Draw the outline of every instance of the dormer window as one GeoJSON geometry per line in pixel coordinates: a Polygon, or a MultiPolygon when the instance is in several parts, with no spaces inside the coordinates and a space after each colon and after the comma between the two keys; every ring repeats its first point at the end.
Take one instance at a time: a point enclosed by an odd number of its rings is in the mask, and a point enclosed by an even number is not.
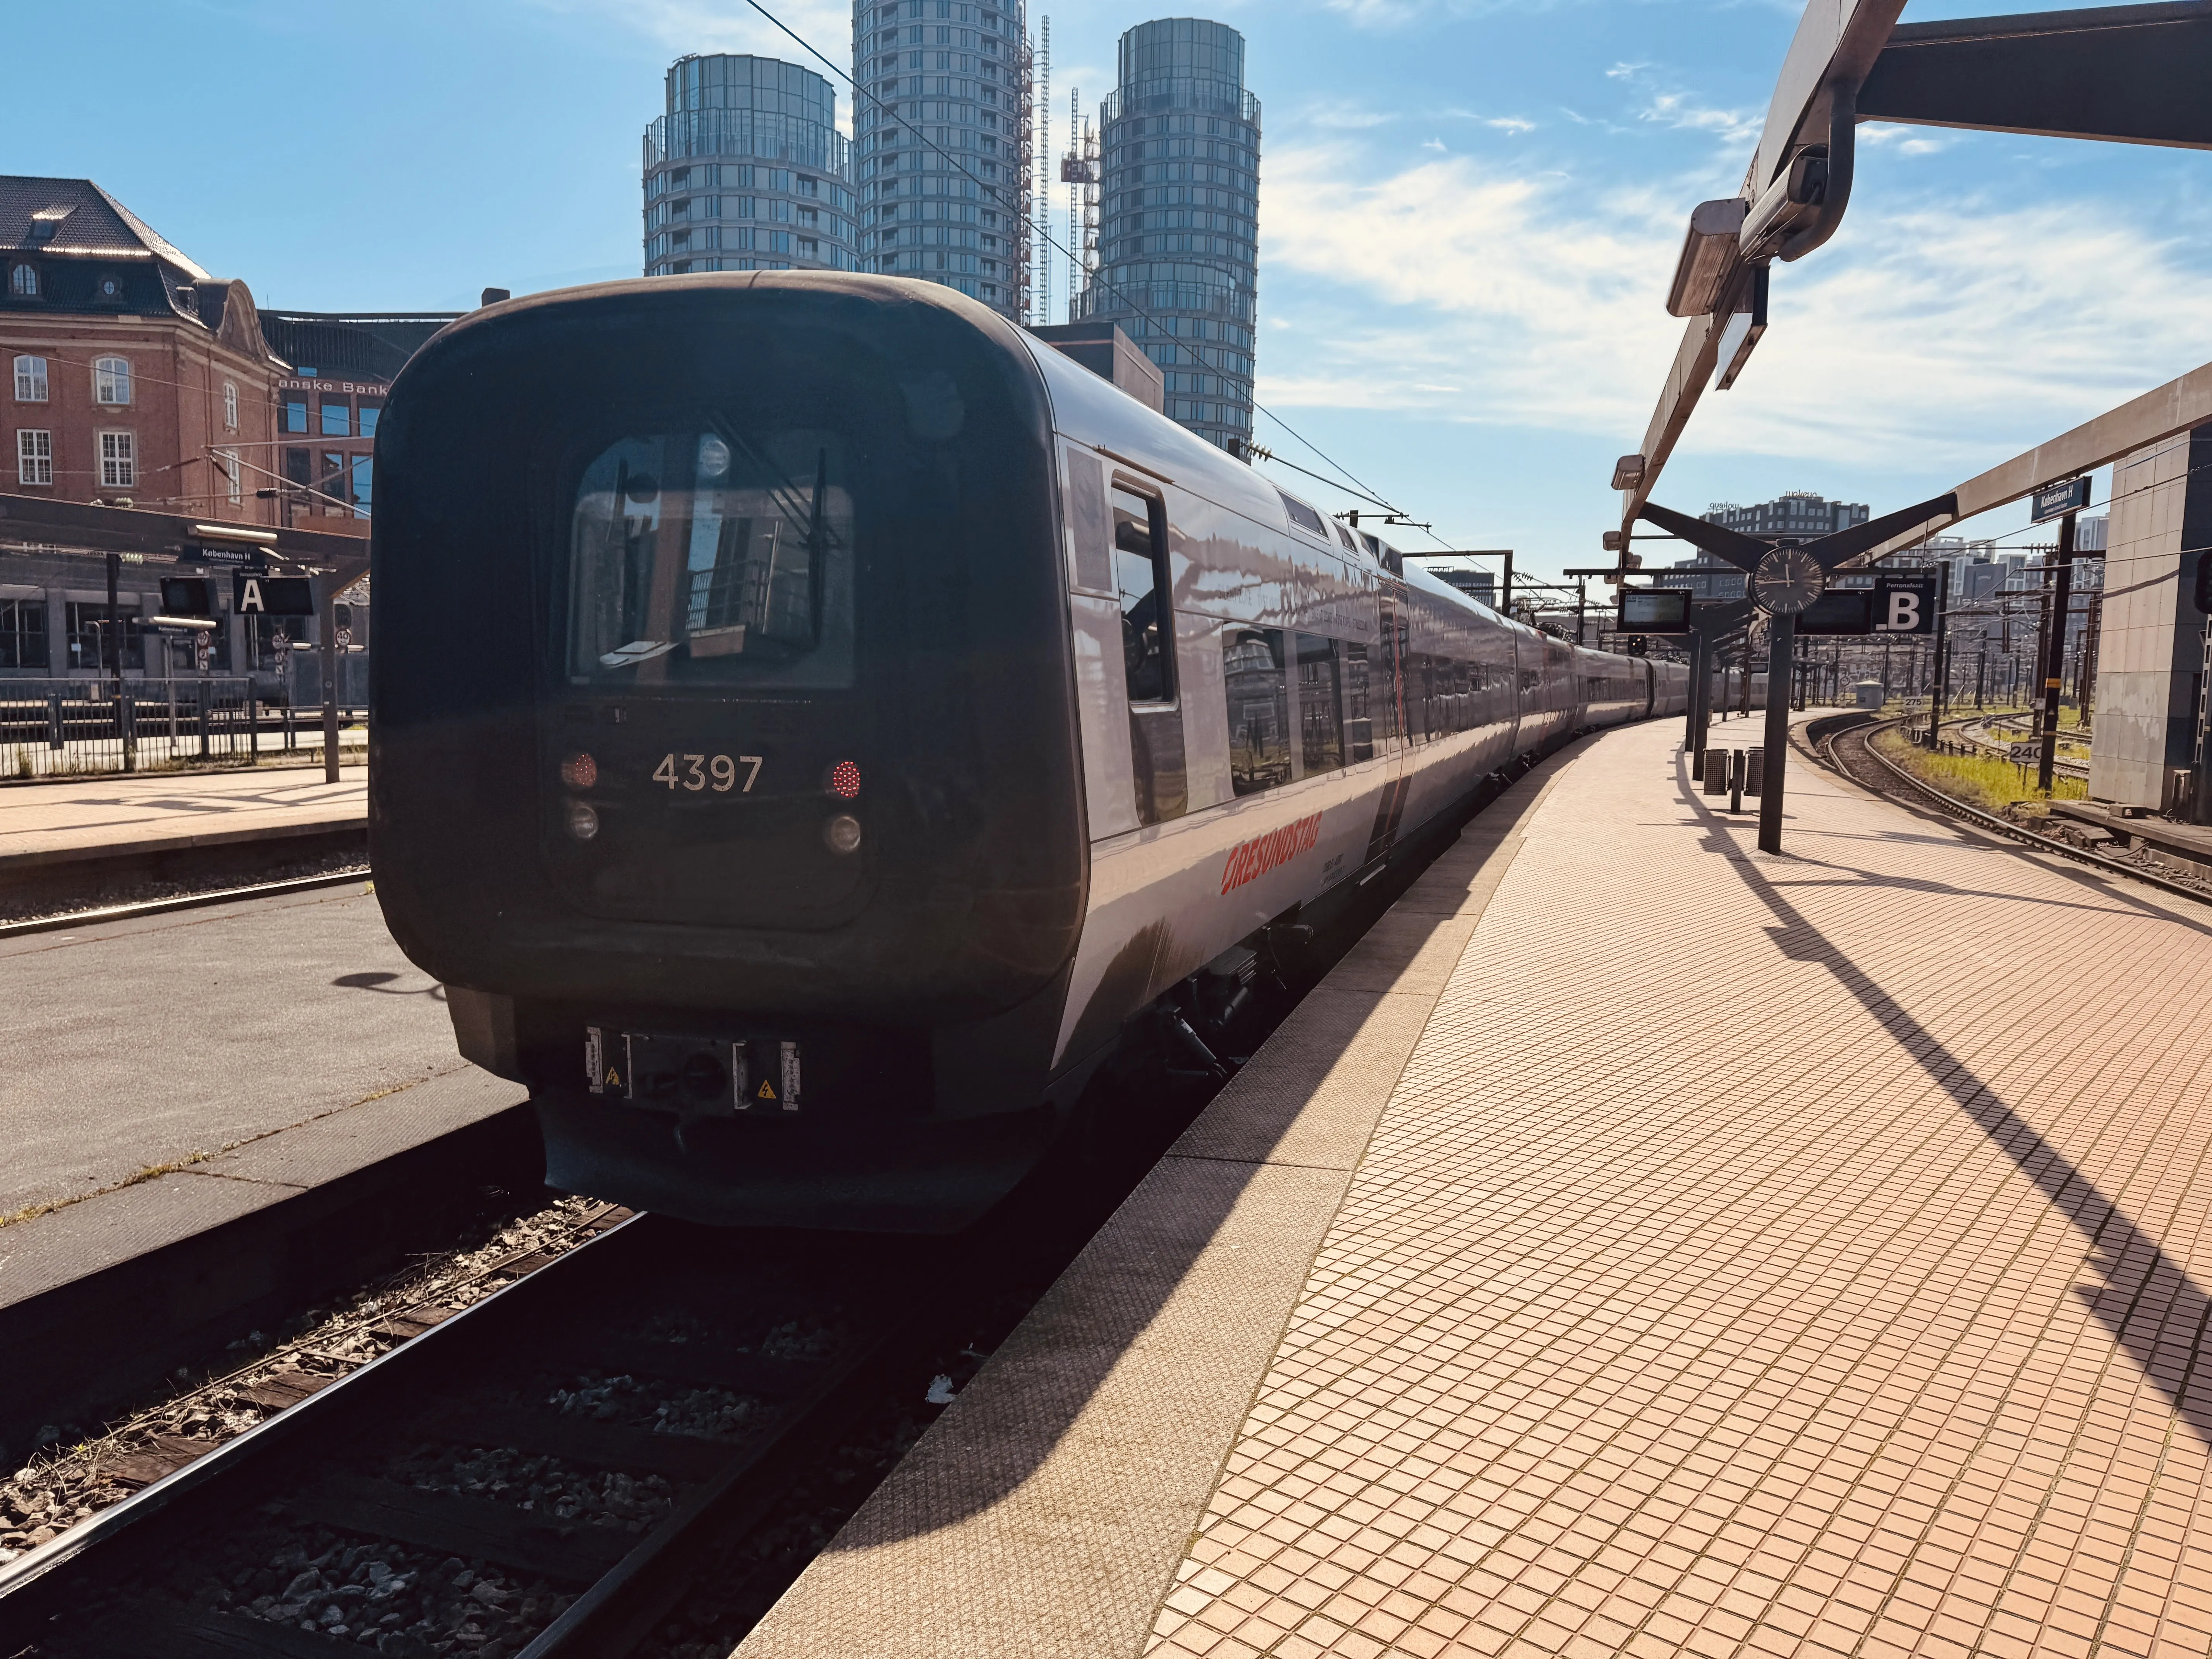
{"type": "Polygon", "coordinates": [[[108,356],[94,359],[94,365],[95,403],[103,405],[128,405],[131,401],[131,369],[126,359],[108,356]]]}
{"type": "Polygon", "coordinates": [[[39,273],[36,266],[24,262],[15,264],[9,274],[9,287],[11,294],[19,298],[38,298],[40,294],[39,273]]]}

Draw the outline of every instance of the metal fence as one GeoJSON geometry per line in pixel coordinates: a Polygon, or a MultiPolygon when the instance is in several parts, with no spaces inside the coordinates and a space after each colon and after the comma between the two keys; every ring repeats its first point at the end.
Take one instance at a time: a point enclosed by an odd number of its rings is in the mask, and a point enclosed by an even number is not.
{"type": "MultiPolygon", "coordinates": [[[[131,680],[118,689],[111,680],[0,679],[0,780],[245,766],[300,748],[320,746],[321,709],[264,703],[251,677],[181,680],[131,680]]],[[[356,745],[362,742],[361,709],[340,709],[356,745]]],[[[341,732],[341,752],[349,745],[341,732]]]]}

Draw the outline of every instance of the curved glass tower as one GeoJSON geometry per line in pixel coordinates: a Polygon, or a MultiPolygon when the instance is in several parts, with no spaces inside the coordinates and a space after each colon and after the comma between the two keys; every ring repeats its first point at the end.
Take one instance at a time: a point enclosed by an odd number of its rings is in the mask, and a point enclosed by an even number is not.
{"type": "Polygon", "coordinates": [[[705,270],[856,269],[850,143],[835,129],[835,92],[827,79],[803,67],[769,58],[722,54],[681,58],[666,72],[666,113],[648,125],[643,141],[644,270],[647,276],[705,270]]]}
{"type": "Polygon", "coordinates": [[[1101,107],[1103,189],[1098,274],[1076,301],[1077,316],[1115,321],[1151,356],[1164,374],[1164,412],[1209,441],[1239,453],[1251,435],[1256,284],[1256,230],[1261,105],[1243,87],[1244,38],[1224,24],[1179,17],[1143,23],[1125,33],[1120,43],[1119,84],[1101,107]]]}
{"type": "Polygon", "coordinates": [[[853,58],[856,80],[867,94],[855,102],[854,141],[859,158],[860,269],[946,283],[1020,322],[1027,307],[1029,268],[1025,226],[1030,196],[1031,54],[1026,40],[1024,0],[854,0],[853,58]]]}

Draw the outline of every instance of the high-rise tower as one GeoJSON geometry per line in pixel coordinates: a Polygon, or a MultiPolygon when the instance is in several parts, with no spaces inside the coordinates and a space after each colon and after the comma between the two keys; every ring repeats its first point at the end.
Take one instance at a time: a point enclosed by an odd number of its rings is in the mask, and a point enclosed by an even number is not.
{"type": "Polygon", "coordinates": [[[824,77],[799,65],[752,56],[720,54],[679,58],[666,72],[666,112],[647,125],[643,143],[645,273],[649,276],[700,270],[857,269],[850,144],[835,127],[835,91],[824,77]]]}
{"type": "Polygon", "coordinates": [[[863,94],[856,100],[854,131],[860,203],[860,264],[862,270],[920,278],[952,286],[1019,322],[1027,317],[1030,265],[1027,234],[1031,196],[1032,67],[1024,0],[855,0],[853,63],[863,94]]]}
{"type": "Polygon", "coordinates": [[[1244,40],[1237,30],[1208,21],[1178,17],[1146,22],[1127,31],[1119,46],[1119,83],[1101,109],[1103,207],[1097,276],[1078,299],[1077,316],[1115,321],[1158,363],[1165,380],[1165,413],[1225,449],[1241,450],[1251,434],[1256,281],[1256,214],[1261,120],[1260,103],[1243,86],[1244,40]]]}

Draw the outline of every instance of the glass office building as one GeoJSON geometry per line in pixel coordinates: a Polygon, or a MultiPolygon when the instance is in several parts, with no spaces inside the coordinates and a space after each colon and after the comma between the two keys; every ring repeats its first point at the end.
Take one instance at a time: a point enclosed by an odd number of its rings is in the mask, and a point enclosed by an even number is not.
{"type": "Polygon", "coordinates": [[[720,54],[680,58],[666,72],[666,113],[649,124],[643,138],[644,270],[649,276],[697,271],[771,270],[855,270],[855,214],[849,141],[835,129],[835,91],[825,77],[798,65],[752,56],[720,54]]]}
{"type": "Polygon", "coordinates": [[[855,0],[853,61],[862,94],[856,100],[854,133],[860,198],[859,268],[950,285],[1018,322],[1026,319],[1030,263],[1025,228],[1031,191],[1031,59],[1024,0],[855,0]]]}
{"type": "Polygon", "coordinates": [[[1191,430],[1231,452],[1241,451],[1251,434],[1256,283],[1256,222],[1261,105],[1243,87],[1244,41],[1238,31],[1212,21],[1182,17],[1146,22],[1127,31],[1120,40],[1119,84],[1101,108],[1103,194],[1098,274],[1077,298],[1077,316],[1115,321],[1147,352],[1164,372],[1165,412],[1191,430]]]}

